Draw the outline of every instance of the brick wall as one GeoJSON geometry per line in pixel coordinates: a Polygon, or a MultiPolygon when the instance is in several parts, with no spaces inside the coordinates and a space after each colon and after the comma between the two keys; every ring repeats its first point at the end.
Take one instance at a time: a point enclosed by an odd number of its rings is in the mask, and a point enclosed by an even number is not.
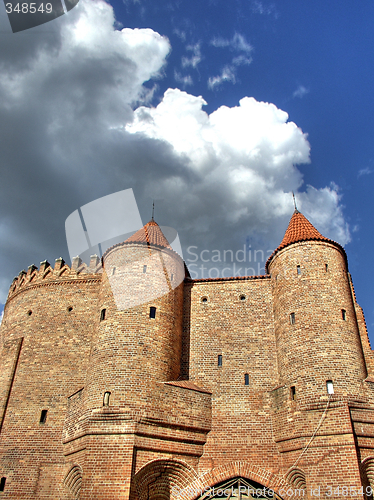
{"type": "Polygon", "coordinates": [[[295,243],[276,253],[269,265],[271,275],[257,277],[183,281],[184,265],[172,250],[137,244],[115,246],[104,255],[104,270],[96,257],[88,267],[75,260],[71,270],[59,259],[53,269],[45,261],[38,271],[32,266],[12,283],[1,328],[2,368],[0,374],[0,475],[8,480],[0,498],[23,498],[100,500],[141,499],[148,495],[166,499],[172,496],[172,486],[213,485],[238,475],[275,489],[301,484],[309,498],[314,487],[374,485],[374,361],[361,308],[357,305],[343,250],[325,241],[295,243]],[[333,380],[335,394],[328,398],[325,381],[333,380]],[[41,410],[47,410],[46,423],[40,423],[41,410]],[[104,392],[110,392],[109,406],[104,406],[104,392]],[[150,318],[150,307],[156,307],[156,318],[150,318]],[[291,325],[290,314],[295,313],[295,322],[291,325]],[[295,387],[295,398],[291,397],[291,387],[295,387]],[[107,310],[101,321],[101,310],[107,310]]]}
{"type": "Polygon", "coordinates": [[[42,266],[38,272],[32,268],[27,275],[22,275],[13,292],[14,283],[6,305],[4,317],[1,327],[1,334],[3,343],[2,364],[5,368],[0,374],[0,382],[3,411],[4,399],[8,399],[0,436],[0,474],[7,478],[5,491],[1,495],[5,498],[56,498],[56,493],[61,491],[66,461],[63,454],[62,431],[66,414],[68,396],[84,386],[92,336],[97,315],[97,293],[101,275],[87,274],[85,268],[80,275],[66,267],[56,266],[55,270],[48,266],[42,266]],[[41,410],[47,410],[46,423],[40,423],[41,410]],[[13,370],[18,357],[17,371],[13,370]]]}

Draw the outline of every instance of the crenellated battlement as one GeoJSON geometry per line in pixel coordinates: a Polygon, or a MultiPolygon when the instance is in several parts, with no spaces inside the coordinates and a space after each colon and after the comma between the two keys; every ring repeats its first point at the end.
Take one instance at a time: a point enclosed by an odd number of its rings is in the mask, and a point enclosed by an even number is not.
{"type": "Polygon", "coordinates": [[[28,267],[27,271],[23,270],[14,278],[11,284],[7,300],[8,301],[23,291],[28,290],[33,287],[53,284],[85,281],[92,280],[101,280],[101,276],[103,271],[101,259],[97,255],[93,255],[88,266],[78,257],[74,257],[71,267],[65,263],[64,259],[60,258],[56,259],[54,267],[46,260],[42,261],[39,268],[33,264],[28,267]]]}

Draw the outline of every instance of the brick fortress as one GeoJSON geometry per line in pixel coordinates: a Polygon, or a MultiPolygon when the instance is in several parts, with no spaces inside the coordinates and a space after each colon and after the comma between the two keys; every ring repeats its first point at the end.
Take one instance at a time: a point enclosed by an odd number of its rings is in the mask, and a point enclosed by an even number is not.
{"type": "Polygon", "coordinates": [[[192,280],[181,258],[174,252],[154,220],[123,243],[108,249],[101,260],[93,255],[89,267],[76,258],[70,268],[59,258],[52,269],[47,261],[21,272],[11,285],[1,326],[0,418],[0,499],[161,500],[176,499],[223,498],[217,487],[225,488],[231,498],[273,498],[317,498],[337,498],[365,498],[366,487],[374,486],[374,362],[362,310],[357,303],[343,247],[321,235],[301,213],[295,210],[283,240],[266,263],[267,274],[260,276],[192,280]],[[245,487],[264,489],[255,494],[245,487]],[[163,291],[157,297],[152,296],[154,289],[163,291]]]}

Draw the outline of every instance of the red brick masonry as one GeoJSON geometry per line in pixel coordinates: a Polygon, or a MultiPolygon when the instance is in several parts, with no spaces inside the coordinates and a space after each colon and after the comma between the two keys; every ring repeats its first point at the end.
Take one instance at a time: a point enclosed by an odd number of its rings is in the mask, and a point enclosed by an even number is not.
{"type": "Polygon", "coordinates": [[[238,477],[271,489],[281,498],[364,498],[368,487],[374,487],[374,360],[361,307],[357,304],[344,248],[321,235],[302,214],[295,210],[283,240],[266,264],[267,275],[234,279],[191,280],[185,266],[153,220],[125,242],[108,250],[101,261],[93,256],[89,267],[76,258],[70,268],[59,258],[52,269],[48,262],[21,272],[10,287],[1,328],[0,417],[0,499],[163,500],[171,499],[194,500],[215,486],[238,477]]]}

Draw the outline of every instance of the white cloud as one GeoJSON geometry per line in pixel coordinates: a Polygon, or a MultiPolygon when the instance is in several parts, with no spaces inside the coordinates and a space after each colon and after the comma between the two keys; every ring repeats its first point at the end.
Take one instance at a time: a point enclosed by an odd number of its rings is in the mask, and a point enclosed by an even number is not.
{"type": "MultiPolygon", "coordinates": [[[[292,210],[291,190],[298,191],[302,185],[302,175],[295,165],[309,162],[309,146],[306,135],[276,106],[246,97],[234,108],[222,106],[209,115],[203,111],[204,99],[178,90],[168,90],[157,108],[146,107],[157,87],[148,80],[160,78],[170,49],[169,40],[149,29],[117,30],[111,5],[99,0],[82,0],[69,14],[49,23],[48,31],[41,26],[37,36],[0,37],[0,120],[2,144],[0,198],[1,221],[0,228],[0,302],[5,300],[12,278],[23,268],[48,258],[52,264],[56,257],[68,255],[64,231],[65,218],[80,206],[121,189],[133,188],[143,217],[150,217],[152,199],[161,200],[156,208],[156,218],[161,223],[177,228],[183,244],[220,248],[239,247],[248,235],[268,248],[279,243],[292,210]]],[[[331,186],[322,190],[307,189],[301,200],[307,216],[309,212],[325,227],[327,236],[346,242],[348,238],[337,187],[331,186]]],[[[247,42],[238,36],[233,46],[241,47],[233,56],[242,58],[230,63],[234,69],[251,57],[247,42]]],[[[5,25],[6,16],[0,16],[0,29],[9,29],[5,25]]],[[[190,52],[195,59],[199,54],[196,48],[190,52]]],[[[235,80],[228,69],[225,78],[235,80]]],[[[196,58],[189,67],[199,64],[196,58]]]]}
{"type": "Polygon", "coordinates": [[[183,68],[187,67],[191,67],[194,69],[196,69],[198,65],[201,61],[202,59],[200,43],[195,44],[187,46],[186,49],[187,50],[193,53],[190,57],[183,56],[182,59],[182,66],[183,68]]]}
{"type": "Polygon", "coordinates": [[[220,37],[216,37],[211,40],[210,44],[218,48],[223,48],[228,47],[233,50],[240,51],[244,52],[248,54],[252,52],[253,48],[251,44],[247,41],[244,35],[237,33],[236,32],[231,40],[220,37]]]}
{"type": "Polygon", "coordinates": [[[186,41],[187,37],[186,32],[183,30],[177,29],[177,28],[173,30],[173,33],[179,38],[183,41],[186,41]]]}
{"type": "Polygon", "coordinates": [[[361,169],[360,169],[358,173],[358,177],[360,177],[364,175],[369,175],[374,172],[373,171],[373,170],[368,167],[365,168],[361,169]]]}
{"type": "Polygon", "coordinates": [[[220,74],[209,77],[207,84],[210,90],[217,89],[221,87],[223,83],[228,82],[235,84],[238,66],[248,65],[252,62],[252,58],[250,55],[254,48],[249,44],[243,35],[236,33],[231,40],[218,37],[211,40],[210,44],[218,48],[229,48],[231,51],[244,52],[232,58],[230,63],[224,65],[220,74]]]}
{"type": "Polygon", "coordinates": [[[235,66],[249,65],[252,61],[252,59],[253,58],[242,55],[237,56],[232,59],[232,64],[235,66]]]}
{"type": "Polygon", "coordinates": [[[252,58],[241,55],[232,59],[232,63],[224,66],[220,74],[209,78],[207,83],[208,89],[212,90],[220,88],[222,84],[226,82],[236,83],[237,69],[240,66],[244,65],[248,65],[252,62],[252,58]]]}
{"type": "MultiPolygon", "coordinates": [[[[154,85],[143,86],[144,82],[161,76],[170,48],[169,40],[150,29],[115,29],[115,20],[112,7],[102,0],[82,0],[69,14],[38,28],[34,33],[3,36],[0,40],[0,120],[2,144],[0,199],[1,221],[0,232],[2,243],[0,254],[0,302],[5,300],[10,282],[20,269],[48,257],[52,260],[66,247],[64,232],[64,218],[84,202],[116,190],[115,184],[127,182],[131,184],[131,174],[126,174],[124,163],[133,161],[134,154],[114,129],[132,119],[132,106],[137,102],[148,102],[155,89],[154,85]]],[[[9,30],[8,20],[4,14],[0,19],[0,31],[9,30]]]]}
{"type": "Polygon", "coordinates": [[[184,87],[186,86],[193,85],[193,80],[191,76],[192,75],[186,75],[184,76],[176,70],[174,72],[174,78],[176,82],[181,83],[184,87]]]}
{"type": "Polygon", "coordinates": [[[221,86],[224,82],[230,82],[234,84],[235,84],[236,80],[236,73],[235,69],[236,68],[231,65],[226,65],[222,70],[220,75],[217,75],[213,77],[209,77],[207,85],[208,85],[208,88],[212,90],[217,88],[221,86]]]}
{"type": "MultiPolygon", "coordinates": [[[[295,165],[309,162],[310,147],[305,134],[292,122],[288,122],[288,115],[274,105],[246,97],[241,100],[239,106],[231,108],[222,106],[209,115],[201,109],[206,103],[202,97],[196,97],[176,89],[169,89],[160,104],[155,108],[140,107],[136,110],[133,123],[126,126],[129,132],[169,143],[180,158],[184,159],[183,172],[180,168],[173,179],[160,180],[153,188],[156,196],[167,191],[174,212],[188,212],[190,223],[185,219],[185,230],[190,226],[191,238],[197,239],[208,230],[210,221],[217,221],[216,234],[205,234],[205,238],[218,245],[225,241],[231,242],[241,234],[266,233],[268,239],[273,233],[278,234],[280,221],[284,223],[281,232],[285,230],[288,216],[292,213],[292,190],[298,191],[302,184],[302,175],[295,165]]],[[[337,186],[317,190],[310,186],[297,197],[305,208],[305,214],[323,230],[327,236],[336,238],[344,244],[349,240],[349,232],[343,216],[337,186]]]]}
{"type": "Polygon", "coordinates": [[[309,89],[308,89],[302,85],[298,85],[300,86],[293,92],[293,96],[294,98],[296,97],[301,98],[305,96],[305,95],[309,93],[309,89]]]}
{"type": "Polygon", "coordinates": [[[351,239],[348,224],[344,221],[343,209],[341,203],[341,196],[339,193],[339,188],[334,182],[328,187],[317,189],[312,186],[308,185],[306,191],[298,195],[298,207],[301,212],[308,214],[320,232],[325,236],[334,239],[344,245],[348,243],[351,239]]]}
{"type": "Polygon", "coordinates": [[[269,15],[274,14],[275,17],[278,17],[274,4],[268,5],[266,5],[262,2],[258,0],[253,0],[251,4],[251,9],[253,13],[255,13],[263,15],[269,15]]]}

